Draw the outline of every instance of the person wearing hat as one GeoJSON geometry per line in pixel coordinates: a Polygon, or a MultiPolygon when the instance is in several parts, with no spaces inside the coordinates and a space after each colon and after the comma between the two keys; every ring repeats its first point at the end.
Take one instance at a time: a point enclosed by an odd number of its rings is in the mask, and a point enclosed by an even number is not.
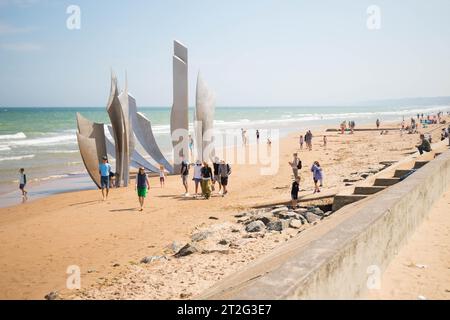
{"type": "Polygon", "coordinates": [[[150,188],[150,186],[147,174],[145,173],[145,169],[144,167],[140,167],[137,174],[136,179],[135,189],[137,192],[139,200],[140,206],[140,210],[138,211],[143,211],[144,201],[147,195],[147,193],[150,188]]]}
{"type": "Polygon", "coordinates": [[[201,172],[202,166],[202,164],[200,160],[197,160],[194,167],[194,171],[193,180],[195,183],[195,196],[199,195],[198,194],[198,190],[202,180],[201,172]]]}
{"type": "Polygon", "coordinates": [[[101,178],[101,189],[102,193],[103,201],[107,200],[109,194],[110,182],[111,166],[108,162],[108,159],[105,155],[102,159],[102,163],[99,166],[99,171],[101,178]],[[105,190],[106,188],[106,192],[105,194],[105,190]]]}

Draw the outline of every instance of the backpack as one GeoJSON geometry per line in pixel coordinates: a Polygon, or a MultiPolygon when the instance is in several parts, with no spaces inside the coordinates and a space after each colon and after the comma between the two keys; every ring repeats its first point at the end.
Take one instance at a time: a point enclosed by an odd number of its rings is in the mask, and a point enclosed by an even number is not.
{"type": "Polygon", "coordinates": [[[302,161],[300,160],[298,160],[297,169],[300,169],[298,170],[302,169],[302,161]]]}

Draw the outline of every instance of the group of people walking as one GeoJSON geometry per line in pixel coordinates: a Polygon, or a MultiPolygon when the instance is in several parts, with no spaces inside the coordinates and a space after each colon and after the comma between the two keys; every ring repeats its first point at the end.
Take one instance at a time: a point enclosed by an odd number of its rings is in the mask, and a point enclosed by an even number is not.
{"type": "Polygon", "coordinates": [[[225,196],[228,192],[228,180],[231,173],[231,166],[224,161],[216,157],[211,168],[207,161],[203,161],[197,160],[194,164],[190,164],[187,160],[183,160],[181,164],[180,174],[182,179],[182,183],[185,189],[184,196],[189,196],[189,182],[190,169],[193,168],[193,178],[195,189],[194,197],[200,195],[199,190],[199,185],[201,189],[201,194],[205,199],[209,199],[212,193],[216,188],[216,182],[218,185],[218,191],[220,195],[225,196]]]}

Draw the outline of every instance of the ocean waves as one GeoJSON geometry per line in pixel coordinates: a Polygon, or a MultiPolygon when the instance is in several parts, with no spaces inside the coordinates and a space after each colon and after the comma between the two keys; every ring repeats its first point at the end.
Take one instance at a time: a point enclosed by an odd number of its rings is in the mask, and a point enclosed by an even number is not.
{"type": "Polygon", "coordinates": [[[26,159],[31,159],[35,157],[35,155],[33,154],[31,155],[18,156],[4,157],[0,157],[0,162],[7,161],[18,161],[26,159]]]}

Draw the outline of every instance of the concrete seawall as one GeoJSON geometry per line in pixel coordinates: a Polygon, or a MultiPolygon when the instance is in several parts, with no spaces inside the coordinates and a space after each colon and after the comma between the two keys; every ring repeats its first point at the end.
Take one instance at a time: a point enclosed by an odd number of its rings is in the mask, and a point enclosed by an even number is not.
{"type": "Polygon", "coordinates": [[[349,299],[360,298],[368,289],[368,282],[377,278],[427,214],[432,205],[450,185],[450,151],[446,151],[403,181],[371,197],[339,210],[336,214],[349,216],[339,224],[302,246],[295,247],[295,242],[274,250],[270,255],[270,259],[262,259],[206,291],[200,298],[219,299],[349,299]]]}

